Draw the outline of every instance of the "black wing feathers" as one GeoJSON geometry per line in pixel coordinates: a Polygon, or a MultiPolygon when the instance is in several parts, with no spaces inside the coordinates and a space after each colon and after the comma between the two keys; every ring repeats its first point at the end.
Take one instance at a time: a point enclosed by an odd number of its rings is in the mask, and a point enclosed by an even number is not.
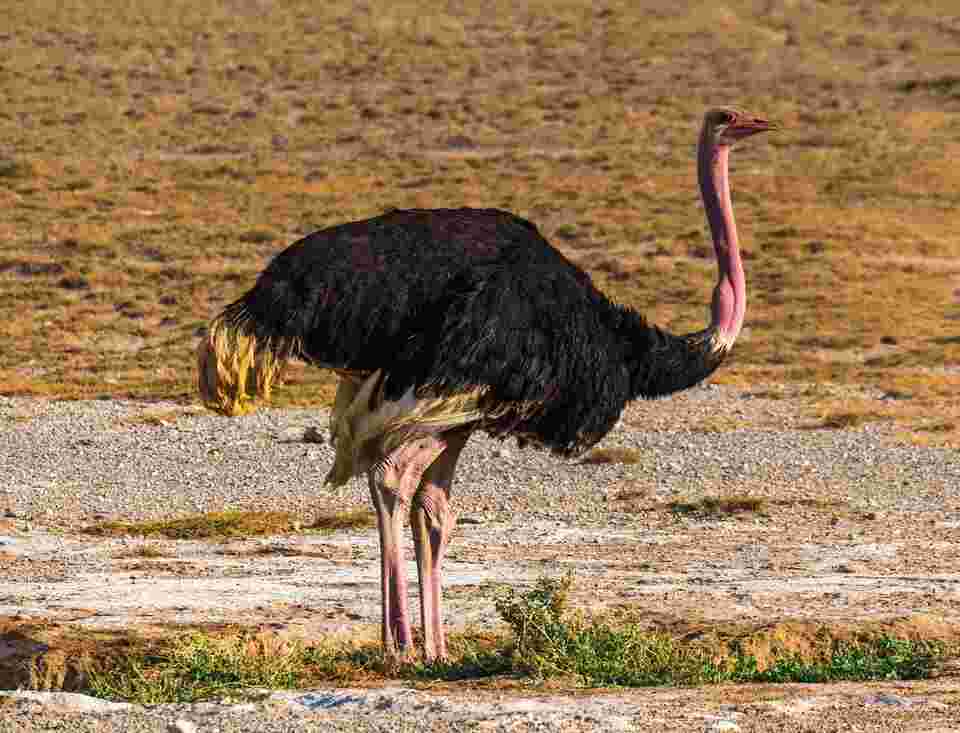
{"type": "MultiPolygon", "coordinates": [[[[632,394],[625,350],[636,347],[616,334],[627,313],[609,302],[593,285],[587,275],[552,248],[531,223],[501,210],[393,211],[369,220],[337,226],[311,234],[278,255],[263,272],[256,285],[239,303],[260,339],[274,334],[298,339],[303,358],[323,366],[359,370],[383,369],[388,375],[387,397],[397,397],[411,387],[449,393],[486,384],[495,402],[543,402],[543,407],[521,427],[558,451],[569,452],[593,443],[609,430],[632,394]]],[[[633,314],[642,330],[646,325],[633,314]]]]}

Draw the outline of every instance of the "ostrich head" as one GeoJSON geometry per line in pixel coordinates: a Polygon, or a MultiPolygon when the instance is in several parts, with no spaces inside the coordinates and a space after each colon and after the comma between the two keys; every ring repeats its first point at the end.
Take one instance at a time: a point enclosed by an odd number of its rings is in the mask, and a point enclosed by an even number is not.
{"type": "Polygon", "coordinates": [[[777,130],[779,126],[775,123],[765,119],[751,115],[741,110],[726,107],[712,109],[707,112],[705,118],[705,129],[712,137],[716,145],[723,146],[732,146],[737,142],[760,132],[777,130]]]}
{"type": "Polygon", "coordinates": [[[778,124],[735,108],[722,107],[709,110],[705,116],[698,147],[698,174],[705,211],[713,238],[719,273],[719,279],[713,295],[711,331],[715,334],[711,344],[715,351],[726,352],[731,348],[741,329],[746,308],[746,291],[744,271],[740,255],[729,185],[728,162],[731,148],[738,142],[758,133],[778,129],[778,124]]]}

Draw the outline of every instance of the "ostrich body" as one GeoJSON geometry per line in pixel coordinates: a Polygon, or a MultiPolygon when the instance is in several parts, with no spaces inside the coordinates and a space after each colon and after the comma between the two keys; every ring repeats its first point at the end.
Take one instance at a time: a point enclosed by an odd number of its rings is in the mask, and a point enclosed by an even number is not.
{"type": "Polygon", "coordinates": [[[531,223],[505,211],[476,209],[392,211],[371,219],[330,227],[307,236],[280,253],[260,275],[254,287],[214,319],[199,350],[199,387],[206,405],[226,415],[247,412],[255,396],[269,396],[271,383],[288,357],[337,371],[340,379],[330,424],[337,457],[326,481],[336,485],[366,473],[378,521],[381,550],[382,640],[388,661],[409,660],[412,642],[401,541],[403,515],[409,511],[419,574],[424,656],[428,662],[446,656],[441,610],[441,564],[455,521],[449,497],[457,460],[472,431],[480,429],[496,436],[512,435],[566,456],[577,454],[600,440],[614,425],[628,400],[661,396],[696,385],[719,366],[741,330],[745,309],[745,284],[728,184],[728,155],[733,143],[776,125],[731,108],[707,111],[698,145],[698,179],[720,271],[707,329],[677,336],[649,324],[636,311],[611,303],[592,283],[590,277],[550,245],[531,223]]]}

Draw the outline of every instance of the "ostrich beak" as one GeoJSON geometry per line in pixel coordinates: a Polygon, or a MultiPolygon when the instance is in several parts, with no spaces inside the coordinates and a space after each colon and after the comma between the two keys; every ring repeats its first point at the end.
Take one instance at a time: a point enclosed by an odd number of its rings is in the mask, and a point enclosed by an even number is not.
{"type": "Polygon", "coordinates": [[[781,124],[759,117],[745,116],[739,119],[728,128],[727,133],[732,135],[739,140],[762,132],[775,131],[782,129],[781,124]]]}

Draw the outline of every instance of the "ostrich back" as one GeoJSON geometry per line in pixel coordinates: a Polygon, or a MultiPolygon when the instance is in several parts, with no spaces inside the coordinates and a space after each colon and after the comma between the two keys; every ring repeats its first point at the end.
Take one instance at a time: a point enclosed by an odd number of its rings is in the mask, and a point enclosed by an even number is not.
{"type": "Polygon", "coordinates": [[[392,211],[371,219],[335,226],[310,234],[279,254],[262,273],[254,287],[226,311],[261,343],[283,340],[297,344],[296,354],[317,366],[366,373],[382,370],[384,399],[398,399],[412,388],[417,396],[449,396],[482,388],[491,418],[481,426],[493,433],[517,433],[567,455],[594,444],[614,425],[631,393],[630,361],[636,361],[657,342],[657,333],[633,312],[612,304],[592,283],[589,276],[552,247],[529,221],[499,210],[456,209],[392,211]]]}

